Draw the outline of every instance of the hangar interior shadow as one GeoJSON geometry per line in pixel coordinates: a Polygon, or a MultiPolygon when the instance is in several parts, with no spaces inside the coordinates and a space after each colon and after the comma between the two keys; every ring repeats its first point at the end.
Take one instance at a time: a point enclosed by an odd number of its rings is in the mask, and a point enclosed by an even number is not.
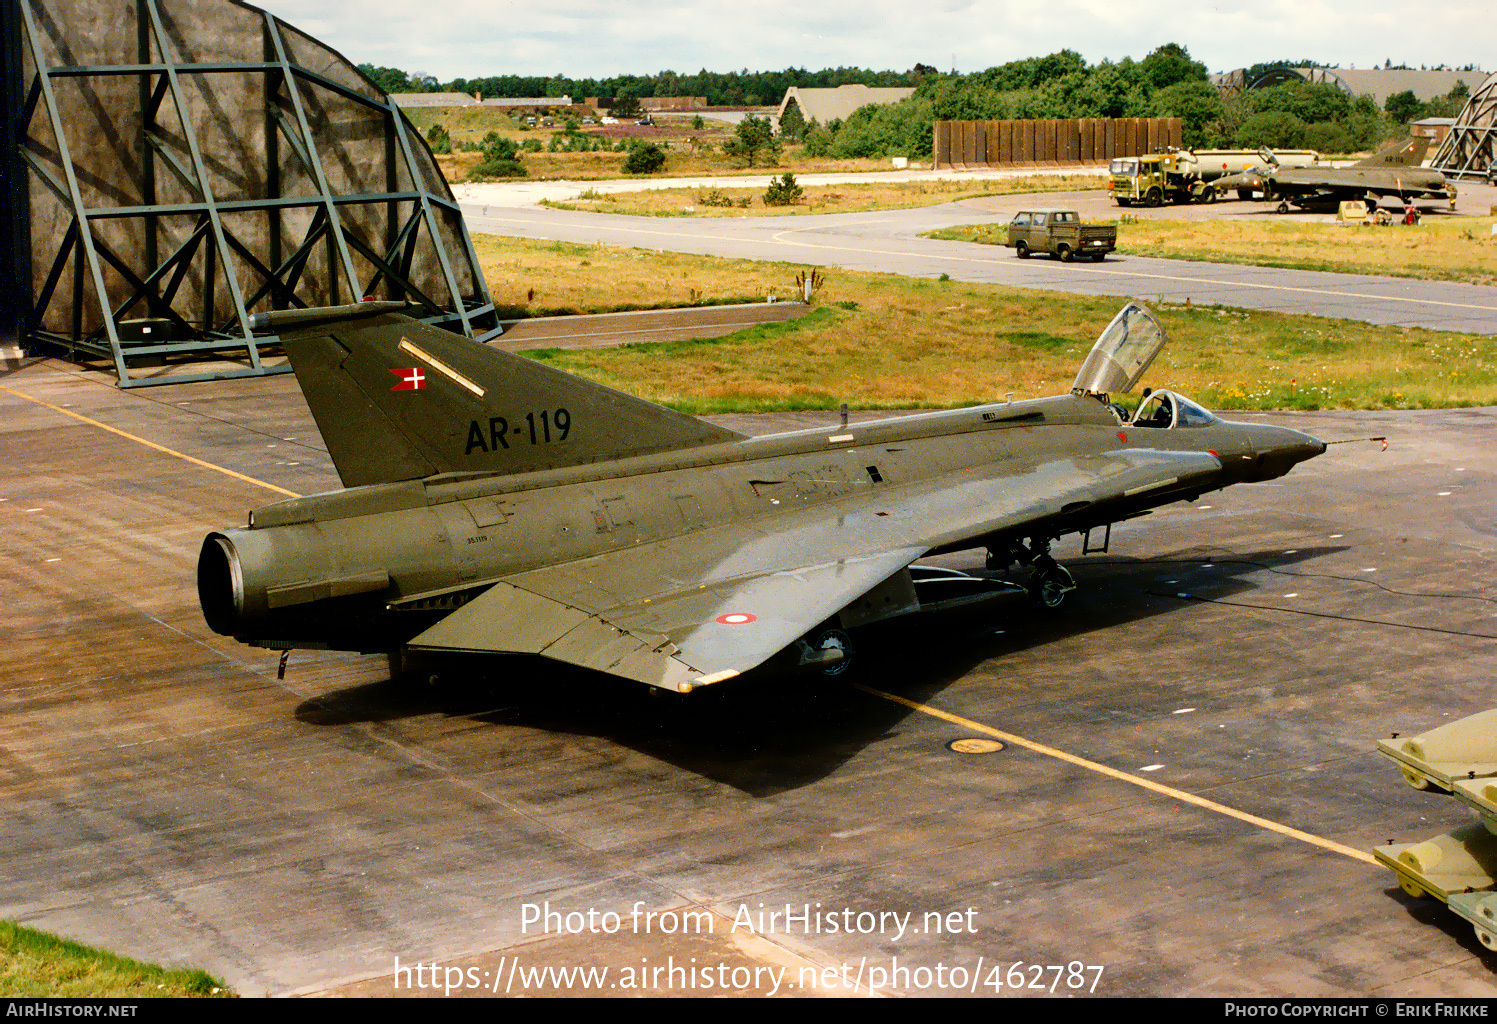
{"type": "Polygon", "coordinates": [[[851,676],[749,674],[729,685],[707,688],[682,698],[600,674],[530,657],[454,661],[440,686],[386,680],[335,691],[303,702],[295,711],[298,721],[321,727],[390,722],[434,712],[494,724],[604,739],[756,797],[772,796],[819,781],[897,728],[912,710],[847,686],[852,679],[924,704],[987,660],[1171,612],[1181,606],[1174,596],[1151,594],[1162,569],[1201,577],[1190,581],[1194,592],[1224,597],[1255,589],[1245,574],[1312,558],[1340,548],[1306,548],[1290,556],[1278,551],[1196,557],[1181,552],[1156,560],[1109,559],[1068,562],[1080,585],[1065,610],[1048,613],[1015,596],[978,619],[954,614],[917,616],[873,626],[857,636],[857,662],[851,676]],[[1212,562],[1209,578],[1198,571],[1203,562],[1212,562]]]}

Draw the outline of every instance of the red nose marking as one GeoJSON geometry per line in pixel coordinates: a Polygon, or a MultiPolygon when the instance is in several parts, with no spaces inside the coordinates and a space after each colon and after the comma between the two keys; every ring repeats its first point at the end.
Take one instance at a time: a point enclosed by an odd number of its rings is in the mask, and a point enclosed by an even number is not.
{"type": "Polygon", "coordinates": [[[1218,452],[1214,450],[1208,450],[1208,453],[1215,457],[1220,458],[1218,452]]]}

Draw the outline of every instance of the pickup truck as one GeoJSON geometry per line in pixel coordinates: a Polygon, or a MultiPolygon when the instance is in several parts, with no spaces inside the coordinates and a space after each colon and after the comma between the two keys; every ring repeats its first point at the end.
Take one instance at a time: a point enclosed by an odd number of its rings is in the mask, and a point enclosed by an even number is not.
{"type": "Polygon", "coordinates": [[[1075,210],[1038,209],[1019,212],[1008,225],[1006,246],[1014,248],[1019,258],[1025,258],[1036,252],[1051,253],[1063,261],[1070,262],[1078,256],[1089,256],[1098,263],[1116,246],[1116,228],[1112,226],[1082,224],[1079,214],[1075,210]]]}

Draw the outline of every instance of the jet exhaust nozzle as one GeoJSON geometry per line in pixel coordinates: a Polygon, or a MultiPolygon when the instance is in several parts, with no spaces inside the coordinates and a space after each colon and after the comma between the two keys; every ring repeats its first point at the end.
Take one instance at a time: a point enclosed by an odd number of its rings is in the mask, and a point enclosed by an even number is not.
{"type": "Polygon", "coordinates": [[[229,538],[219,533],[214,533],[205,538],[197,565],[197,584],[200,603],[207,625],[217,634],[234,636],[244,620],[245,608],[245,592],[244,571],[237,549],[229,538]]]}

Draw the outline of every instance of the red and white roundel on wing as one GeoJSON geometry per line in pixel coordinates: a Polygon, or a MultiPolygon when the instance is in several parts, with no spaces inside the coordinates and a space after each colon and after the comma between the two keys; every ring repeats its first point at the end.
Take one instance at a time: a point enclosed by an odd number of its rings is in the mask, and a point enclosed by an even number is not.
{"type": "Polygon", "coordinates": [[[743,612],[732,612],[723,614],[717,617],[715,621],[721,624],[732,625],[739,625],[751,623],[757,620],[757,616],[751,613],[743,612]]]}

